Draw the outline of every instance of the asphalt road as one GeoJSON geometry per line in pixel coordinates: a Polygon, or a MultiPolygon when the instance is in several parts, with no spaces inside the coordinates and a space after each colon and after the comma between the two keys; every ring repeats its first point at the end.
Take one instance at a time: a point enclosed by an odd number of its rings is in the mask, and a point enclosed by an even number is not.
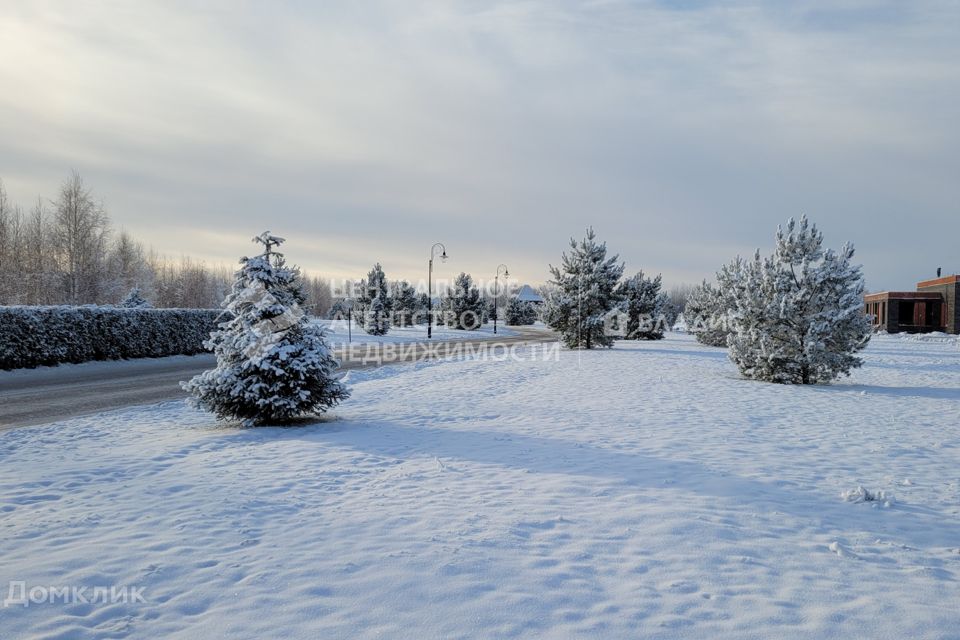
{"type": "MultiPolygon", "coordinates": [[[[0,372],[0,430],[22,426],[49,423],[69,418],[132,406],[156,403],[186,397],[178,383],[214,366],[215,358],[211,355],[204,355],[89,363],[83,365],[0,372]]],[[[353,345],[350,351],[337,350],[343,369],[359,369],[439,357],[455,356],[459,353],[501,349],[493,345],[514,345],[553,342],[556,336],[545,329],[511,327],[516,336],[447,341],[404,343],[388,343],[381,345],[353,345]]]]}

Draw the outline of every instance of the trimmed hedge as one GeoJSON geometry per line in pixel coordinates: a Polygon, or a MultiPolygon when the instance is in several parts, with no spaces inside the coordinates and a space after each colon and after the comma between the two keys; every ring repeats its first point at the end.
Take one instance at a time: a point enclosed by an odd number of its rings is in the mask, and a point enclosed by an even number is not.
{"type": "Polygon", "coordinates": [[[203,344],[220,321],[226,320],[221,310],[195,309],[151,309],[86,306],[47,306],[41,307],[12,306],[0,308],[0,369],[32,368],[40,366],[91,361],[195,354],[206,351],[203,344]]]}

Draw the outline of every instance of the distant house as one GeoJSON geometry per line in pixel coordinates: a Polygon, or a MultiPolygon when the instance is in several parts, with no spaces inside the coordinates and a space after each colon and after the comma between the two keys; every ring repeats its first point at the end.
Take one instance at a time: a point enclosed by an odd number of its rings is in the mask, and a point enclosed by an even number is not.
{"type": "Polygon", "coordinates": [[[937,331],[955,334],[960,333],[960,306],[957,301],[960,296],[960,275],[952,275],[919,282],[915,291],[907,292],[883,292],[868,294],[864,296],[865,312],[873,317],[874,328],[892,333],[902,332],[921,333],[937,331]]]}
{"type": "Polygon", "coordinates": [[[516,295],[516,299],[523,302],[530,302],[536,304],[540,304],[545,303],[543,299],[530,285],[524,284],[520,289],[516,295]]]}

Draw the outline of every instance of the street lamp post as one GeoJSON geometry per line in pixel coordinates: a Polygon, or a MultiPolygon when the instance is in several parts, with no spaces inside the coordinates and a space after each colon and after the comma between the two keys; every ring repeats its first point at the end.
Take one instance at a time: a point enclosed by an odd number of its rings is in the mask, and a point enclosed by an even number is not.
{"type": "Polygon", "coordinates": [[[347,309],[348,335],[348,344],[352,344],[352,319],[353,301],[351,300],[346,301],[347,309]]]}
{"type": "Polygon", "coordinates": [[[499,287],[498,283],[502,268],[504,277],[509,277],[509,272],[507,266],[503,264],[500,264],[497,269],[495,280],[494,310],[494,334],[497,335],[497,325],[499,314],[498,308],[499,294],[499,287]]]}
{"type": "Polygon", "coordinates": [[[434,321],[432,310],[432,273],[434,257],[436,256],[436,249],[439,248],[442,250],[441,260],[445,262],[448,257],[443,244],[438,242],[431,247],[430,257],[428,267],[428,339],[432,338],[432,328],[434,321]]]}

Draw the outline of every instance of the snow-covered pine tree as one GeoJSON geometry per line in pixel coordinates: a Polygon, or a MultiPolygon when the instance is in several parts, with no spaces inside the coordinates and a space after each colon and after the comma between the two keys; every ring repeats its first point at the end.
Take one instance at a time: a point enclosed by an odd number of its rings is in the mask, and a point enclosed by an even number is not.
{"type": "Polygon", "coordinates": [[[328,319],[336,321],[345,321],[352,316],[352,301],[344,298],[337,298],[333,303],[327,315],[328,319]]]}
{"type": "Polygon", "coordinates": [[[686,333],[688,330],[688,326],[685,317],[684,312],[681,311],[677,316],[674,321],[671,331],[674,331],[686,333]]]}
{"type": "Polygon", "coordinates": [[[693,334],[699,343],[711,346],[725,347],[727,343],[727,319],[716,287],[705,280],[690,292],[683,314],[687,330],[693,334]]]}
{"type": "MultiPolygon", "coordinates": [[[[351,316],[355,324],[362,329],[365,329],[365,323],[371,300],[365,300],[363,295],[357,295],[352,302],[352,311],[351,316]]],[[[358,284],[356,291],[363,291],[365,287],[366,281],[362,279],[358,284]]]]}
{"type": "Polygon", "coordinates": [[[855,354],[866,346],[872,333],[869,320],[862,312],[864,284],[860,266],[851,263],[854,253],[852,244],[846,243],[839,252],[823,249],[823,235],[803,216],[798,223],[792,219],[777,231],[775,253],[770,257],[762,260],[758,251],[751,263],[743,263],[739,287],[734,296],[735,307],[731,314],[730,358],[747,378],[790,384],[808,384],[828,382],[863,364],[855,354]]]}
{"type": "Polygon", "coordinates": [[[663,338],[665,323],[664,309],[668,302],[666,294],[661,292],[662,280],[661,274],[652,279],[647,277],[641,271],[633,276],[622,281],[618,287],[618,293],[621,298],[621,307],[628,317],[625,335],[626,339],[647,340],[657,340],[663,338]]]}
{"type": "Polygon", "coordinates": [[[604,330],[608,313],[616,308],[618,303],[617,284],[623,273],[624,265],[618,262],[619,256],[607,257],[606,243],[597,243],[594,231],[589,228],[585,239],[578,243],[572,238],[570,242],[571,252],[563,254],[561,267],[550,266],[552,277],[550,284],[557,288],[549,293],[545,317],[547,324],[560,334],[561,338],[568,347],[589,349],[602,346],[611,347],[615,337],[604,330]]]}
{"type": "Polygon", "coordinates": [[[669,294],[665,294],[665,298],[662,312],[664,329],[672,331],[678,320],[682,314],[681,310],[677,305],[675,301],[671,298],[669,294]]]}
{"type": "Polygon", "coordinates": [[[205,344],[217,357],[217,366],[180,385],[193,396],[190,400],[194,406],[213,412],[220,420],[239,419],[246,425],[285,423],[299,416],[324,412],[349,396],[349,392],[336,373],[339,364],[332,354],[321,326],[310,323],[300,307],[304,299],[298,269],[287,267],[282,255],[271,250],[283,240],[266,233],[253,239],[265,245],[265,253],[254,257],[243,257],[231,292],[223,302],[233,318],[222,323],[205,344]]]}
{"type": "Polygon", "coordinates": [[[512,297],[507,300],[507,304],[498,315],[497,320],[509,326],[520,326],[525,324],[524,319],[525,303],[512,297]]]}
{"type": "Polygon", "coordinates": [[[731,314],[735,305],[735,301],[741,294],[746,282],[747,263],[738,255],[733,261],[721,267],[716,276],[717,285],[711,285],[705,281],[690,292],[684,317],[689,329],[700,343],[712,346],[726,347],[731,330],[731,314]]]}
{"type": "Polygon", "coordinates": [[[731,333],[731,315],[737,299],[746,285],[746,271],[748,264],[739,256],[719,270],[716,275],[717,284],[713,285],[704,280],[702,284],[692,289],[689,294],[684,311],[685,322],[688,330],[693,333],[700,343],[711,346],[726,347],[728,343],[728,337],[731,333]]]}
{"type": "Polygon", "coordinates": [[[416,298],[416,304],[414,318],[414,325],[424,325],[429,324],[430,320],[429,314],[430,312],[430,297],[425,293],[419,293],[416,298]]]}
{"type": "Polygon", "coordinates": [[[386,276],[380,264],[376,263],[373,268],[369,271],[366,279],[360,281],[355,305],[353,313],[359,325],[371,335],[385,335],[390,327],[389,317],[391,309],[391,304],[388,293],[388,285],[386,276]],[[373,300],[381,298],[375,313],[373,309],[373,300]]]}
{"type": "Polygon", "coordinates": [[[391,299],[393,318],[393,322],[400,327],[413,326],[419,303],[415,288],[408,282],[404,280],[393,283],[391,299]]]}
{"type": "Polygon", "coordinates": [[[142,294],[140,288],[135,286],[129,292],[123,301],[117,306],[125,308],[139,308],[141,309],[152,308],[152,306],[146,298],[142,294]]]}
{"type": "Polygon", "coordinates": [[[443,315],[445,323],[452,328],[463,330],[475,330],[480,328],[483,320],[486,305],[478,289],[474,284],[472,277],[465,273],[461,273],[455,280],[454,284],[442,302],[443,315]]]}
{"type": "Polygon", "coordinates": [[[367,309],[364,324],[365,331],[370,335],[379,336],[386,335],[390,327],[390,313],[382,297],[378,294],[370,303],[367,309]]]}
{"type": "Polygon", "coordinates": [[[364,292],[367,288],[366,279],[362,279],[353,283],[353,296],[350,301],[351,307],[351,316],[357,325],[363,328],[367,311],[369,304],[372,299],[366,299],[364,292]]]}
{"type": "Polygon", "coordinates": [[[369,298],[380,297],[386,305],[389,298],[388,281],[380,263],[376,263],[369,273],[366,280],[367,284],[367,294],[369,298]]]}
{"type": "Polygon", "coordinates": [[[508,303],[504,313],[506,324],[510,326],[515,326],[530,325],[534,324],[537,318],[536,310],[532,303],[520,300],[516,298],[511,298],[508,303]]]}

